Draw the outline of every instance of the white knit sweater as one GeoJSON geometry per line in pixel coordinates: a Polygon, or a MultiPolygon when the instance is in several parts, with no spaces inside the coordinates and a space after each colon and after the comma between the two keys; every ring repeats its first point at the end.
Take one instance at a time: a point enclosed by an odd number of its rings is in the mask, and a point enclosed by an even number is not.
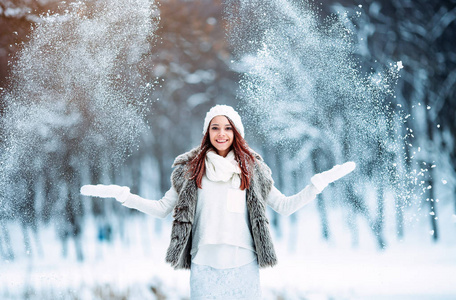
{"type": "MultiPolygon", "coordinates": [[[[208,265],[215,268],[222,269],[237,267],[247,264],[256,258],[253,242],[249,227],[248,214],[246,204],[246,192],[232,187],[231,182],[214,182],[203,176],[202,189],[198,189],[198,198],[192,235],[192,262],[197,264],[208,265]]],[[[288,216],[317,197],[318,190],[311,184],[295,195],[288,197],[284,196],[277,188],[273,187],[266,201],[269,206],[280,214],[288,216]]],[[[162,199],[157,201],[145,199],[137,195],[131,194],[123,205],[130,208],[134,208],[155,217],[164,218],[172,211],[178,201],[178,194],[172,186],[162,199]]]]}

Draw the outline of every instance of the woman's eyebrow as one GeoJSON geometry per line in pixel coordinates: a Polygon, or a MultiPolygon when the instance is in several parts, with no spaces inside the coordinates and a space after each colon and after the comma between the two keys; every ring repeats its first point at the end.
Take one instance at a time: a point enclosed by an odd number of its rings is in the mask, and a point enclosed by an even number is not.
{"type": "MultiPolygon", "coordinates": [[[[219,124],[215,123],[210,126],[221,126],[219,124]]],[[[230,126],[232,125],[228,123],[223,126],[230,126]]]]}

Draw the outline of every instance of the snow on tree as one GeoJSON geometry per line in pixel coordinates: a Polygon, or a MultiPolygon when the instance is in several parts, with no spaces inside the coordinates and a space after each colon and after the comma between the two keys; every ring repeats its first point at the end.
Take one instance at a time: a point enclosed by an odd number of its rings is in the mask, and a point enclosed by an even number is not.
{"type": "MultiPolygon", "coordinates": [[[[2,152],[1,156],[2,196],[2,218],[21,216],[23,224],[35,227],[37,218],[49,219],[49,214],[65,217],[60,221],[63,228],[70,223],[71,230],[62,234],[77,236],[83,211],[78,188],[89,170],[93,180],[103,181],[115,163],[120,162],[138,142],[138,136],[146,127],[144,120],[144,97],[151,88],[151,84],[143,80],[142,59],[150,50],[150,41],[157,26],[156,6],[148,0],[102,1],[92,1],[71,3],[63,13],[43,15],[31,33],[30,40],[17,55],[12,71],[10,84],[2,100],[6,104],[2,122],[2,152]],[[35,212],[35,184],[43,180],[44,203],[42,207],[48,209],[42,212],[35,212]]],[[[103,207],[93,208],[103,215],[103,207]]],[[[94,206],[102,205],[94,201],[94,206]]]]}
{"type": "Polygon", "coordinates": [[[273,147],[282,155],[288,155],[282,162],[288,173],[309,175],[329,169],[334,164],[353,159],[360,166],[353,184],[346,185],[344,193],[338,193],[335,198],[343,197],[351,209],[367,218],[378,241],[379,247],[385,246],[382,236],[384,188],[394,189],[397,197],[402,197],[402,207],[407,204],[407,196],[403,197],[407,176],[396,166],[403,161],[403,141],[396,127],[404,118],[394,102],[393,96],[401,65],[393,61],[380,72],[363,72],[361,63],[354,54],[356,50],[356,27],[344,11],[331,15],[322,22],[318,19],[317,8],[305,3],[285,1],[271,1],[268,5],[258,5],[257,1],[239,4],[235,9],[240,15],[232,21],[234,27],[246,28],[252,35],[247,37],[242,29],[233,30],[232,38],[236,45],[247,38],[249,45],[238,51],[239,67],[243,72],[240,95],[244,111],[253,121],[249,127],[261,136],[261,140],[273,147]],[[371,204],[362,189],[376,188],[378,194],[376,203],[371,204]],[[309,160],[312,172],[302,172],[304,166],[309,165],[309,160]]]}

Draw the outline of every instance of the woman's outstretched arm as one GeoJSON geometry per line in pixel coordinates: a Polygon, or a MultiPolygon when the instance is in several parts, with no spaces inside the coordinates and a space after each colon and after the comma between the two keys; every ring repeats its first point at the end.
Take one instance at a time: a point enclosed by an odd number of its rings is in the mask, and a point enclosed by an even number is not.
{"type": "Polygon", "coordinates": [[[310,184],[297,194],[288,197],[283,195],[275,186],[273,186],[266,200],[267,204],[275,211],[282,215],[288,216],[292,214],[316,198],[316,196],[319,192],[317,188],[312,184],[310,184]]]}
{"type": "Polygon", "coordinates": [[[178,199],[178,195],[173,186],[165,194],[163,198],[157,201],[155,200],[149,200],[131,193],[129,188],[124,186],[110,185],[100,185],[84,185],[81,189],[81,194],[89,196],[108,198],[114,198],[128,208],[133,208],[150,215],[159,218],[164,218],[172,211],[176,204],[178,199]]]}
{"type": "Polygon", "coordinates": [[[356,168],[356,164],[353,162],[348,162],[341,165],[337,165],[327,171],[314,175],[311,179],[312,183],[307,186],[300,192],[295,195],[288,197],[284,196],[276,187],[272,188],[266,200],[267,204],[278,213],[286,216],[290,215],[308,203],[315,199],[317,194],[321,193],[327,185],[339,179],[352,172],[356,168]]]}
{"type": "Polygon", "coordinates": [[[160,218],[165,218],[172,211],[176,204],[178,199],[178,194],[172,186],[165,194],[163,198],[157,201],[151,200],[146,199],[134,194],[130,194],[127,198],[122,204],[127,207],[136,209],[140,211],[155,217],[160,218]]]}

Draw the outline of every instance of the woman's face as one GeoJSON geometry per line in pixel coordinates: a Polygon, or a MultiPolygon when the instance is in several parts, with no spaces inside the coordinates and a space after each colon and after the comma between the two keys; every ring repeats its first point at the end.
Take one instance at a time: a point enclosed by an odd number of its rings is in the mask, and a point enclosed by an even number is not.
{"type": "Polygon", "coordinates": [[[234,139],[234,133],[231,125],[228,120],[226,116],[215,116],[211,121],[209,127],[209,135],[211,144],[214,146],[218,154],[224,157],[229,153],[232,144],[234,139]]]}

